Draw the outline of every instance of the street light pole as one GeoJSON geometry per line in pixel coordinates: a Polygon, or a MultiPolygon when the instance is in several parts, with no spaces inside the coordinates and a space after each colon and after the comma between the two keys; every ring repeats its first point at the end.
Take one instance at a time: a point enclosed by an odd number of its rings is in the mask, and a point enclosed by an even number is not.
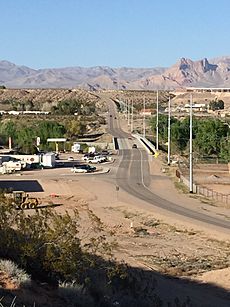
{"type": "Polygon", "coordinates": [[[145,126],[145,97],[144,95],[143,102],[143,136],[145,139],[145,129],[146,131],[145,126]]]}
{"type": "Polygon", "coordinates": [[[171,113],[171,102],[170,97],[169,95],[168,108],[168,165],[170,165],[170,150],[171,134],[171,117],[170,119],[171,113]]]}
{"type": "Polygon", "coordinates": [[[129,100],[127,100],[128,114],[128,126],[130,126],[130,111],[129,100]]]}
{"type": "Polygon", "coordinates": [[[193,154],[192,137],[192,129],[193,125],[192,120],[192,106],[193,102],[192,95],[190,95],[190,139],[189,162],[189,192],[192,193],[193,193],[193,154]]]}
{"type": "Polygon", "coordinates": [[[131,105],[131,132],[133,132],[133,100],[132,98],[131,105]]]}
{"type": "Polygon", "coordinates": [[[158,128],[159,118],[158,114],[159,112],[159,104],[158,89],[157,92],[157,115],[156,120],[157,118],[156,127],[156,148],[157,152],[159,148],[159,132],[158,128]]]}

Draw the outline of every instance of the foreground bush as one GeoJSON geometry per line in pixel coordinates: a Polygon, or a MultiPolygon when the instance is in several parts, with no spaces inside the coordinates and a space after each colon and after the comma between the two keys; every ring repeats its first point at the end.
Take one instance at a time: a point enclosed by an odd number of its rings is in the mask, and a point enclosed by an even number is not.
{"type": "MultiPolygon", "coordinates": [[[[116,305],[123,306],[151,306],[156,297],[154,293],[155,283],[154,277],[150,272],[139,269],[133,269],[124,264],[115,262],[112,253],[115,243],[106,239],[106,233],[100,219],[90,210],[86,207],[82,215],[77,210],[61,215],[49,209],[40,209],[29,215],[27,210],[16,210],[2,194],[0,201],[0,258],[10,259],[32,276],[30,277],[40,285],[44,282],[55,291],[53,295],[55,299],[65,300],[67,306],[112,306],[116,305]],[[81,218],[87,219],[88,223],[87,230],[81,227],[81,218]]],[[[44,306],[60,306],[51,302],[44,306]]],[[[39,298],[33,298],[37,305],[39,306],[39,298]]],[[[23,303],[28,306],[28,300],[23,299],[23,303]]],[[[21,299],[17,295],[17,300],[21,299]]]]}
{"type": "Polygon", "coordinates": [[[14,261],[32,275],[33,278],[50,282],[56,284],[61,280],[70,281],[75,280],[82,283],[87,276],[87,271],[96,266],[101,267],[100,255],[104,255],[107,259],[111,258],[111,252],[113,244],[106,241],[106,238],[103,233],[103,228],[99,219],[88,209],[84,210],[90,222],[91,234],[93,230],[93,236],[86,235],[80,225],[80,218],[78,210],[60,215],[50,209],[39,209],[29,216],[25,211],[17,210],[2,196],[0,202],[0,257],[10,259],[14,261]]]}

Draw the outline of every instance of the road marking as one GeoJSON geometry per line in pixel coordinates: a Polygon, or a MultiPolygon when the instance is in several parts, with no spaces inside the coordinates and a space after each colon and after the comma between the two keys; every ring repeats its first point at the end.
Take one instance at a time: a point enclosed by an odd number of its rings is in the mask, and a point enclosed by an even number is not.
{"type": "Polygon", "coordinates": [[[146,187],[144,181],[143,166],[143,155],[141,150],[139,148],[138,150],[140,151],[141,155],[141,174],[142,184],[145,188],[146,187]]]}

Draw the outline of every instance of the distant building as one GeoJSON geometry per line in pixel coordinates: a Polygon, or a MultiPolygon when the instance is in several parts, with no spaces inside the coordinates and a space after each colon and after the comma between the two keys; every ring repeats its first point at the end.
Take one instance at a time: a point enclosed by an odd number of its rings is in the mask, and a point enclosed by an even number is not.
{"type": "MultiPolygon", "coordinates": [[[[196,103],[198,104],[193,104],[192,107],[193,110],[198,112],[202,112],[207,111],[207,105],[204,103],[196,103]]],[[[185,108],[186,110],[190,109],[190,104],[185,104],[185,108]]]]}
{"type": "Polygon", "coordinates": [[[12,110],[8,111],[0,110],[0,114],[3,115],[1,114],[17,115],[47,115],[51,113],[47,111],[18,111],[12,110]]]}
{"type": "Polygon", "coordinates": [[[142,109],[139,114],[143,116],[143,115],[148,116],[150,116],[156,113],[156,110],[154,109],[144,109],[146,110],[142,109]]]}
{"type": "Polygon", "coordinates": [[[209,88],[193,87],[186,87],[186,91],[189,92],[201,92],[199,93],[212,92],[210,93],[215,92],[230,92],[230,88],[209,88]]]}

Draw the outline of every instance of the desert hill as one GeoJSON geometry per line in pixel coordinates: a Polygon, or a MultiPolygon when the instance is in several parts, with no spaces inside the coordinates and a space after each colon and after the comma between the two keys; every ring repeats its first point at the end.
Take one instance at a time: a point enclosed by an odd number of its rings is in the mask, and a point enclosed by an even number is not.
{"type": "Polygon", "coordinates": [[[166,89],[174,89],[182,87],[194,86],[201,87],[230,87],[230,57],[226,56],[209,60],[205,58],[201,60],[195,61],[186,58],[182,58],[175,64],[168,68],[130,68],[126,67],[118,68],[113,68],[105,66],[85,67],[75,67],[44,69],[40,69],[36,70],[25,66],[19,66],[4,60],[0,62],[0,84],[4,84],[7,88],[81,88],[93,90],[102,89],[130,89],[143,90],[166,89]]]}

